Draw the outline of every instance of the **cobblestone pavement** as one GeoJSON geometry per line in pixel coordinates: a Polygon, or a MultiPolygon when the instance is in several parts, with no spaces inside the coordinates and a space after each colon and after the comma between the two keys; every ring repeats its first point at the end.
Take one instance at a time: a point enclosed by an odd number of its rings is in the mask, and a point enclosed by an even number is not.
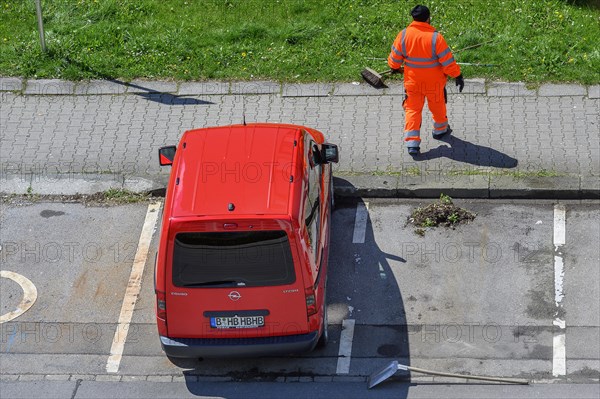
{"type": "Polygon", "coordinates": [[[329,141],[340,146],[341,156],[336,172],[381,174],[419,170],[475,174],[488,171],[514,174],[600,176],[600,86],[547,85],[532,91],[519,83],[488,83],[477,79],[469,81],[461,95],[449,82],[448,115],[454,134],[449,140],[437,141],[431,138],[432,121],[428,109],[423,114],[421,156],[415,159],[407,155],[402,142],[404,117],[402,106],[403,91],[400,83],[391,84],[388,89],[378,91],[360,83],[289,85],[270,82],[197,83],[96,81],[79,83],[53,80],[23,80],[15,78],[0,78],[0,170],[2,178],[17,175],[51,175],[57,173],[125,174],[135,176],[163,176],[169,171],[158,167],[157,150],[162,145],[176,144],[182,133],[188,129],[242,122],[244,111],[246,122],[281,122],[308,125],[324,132],[329,141]]]}

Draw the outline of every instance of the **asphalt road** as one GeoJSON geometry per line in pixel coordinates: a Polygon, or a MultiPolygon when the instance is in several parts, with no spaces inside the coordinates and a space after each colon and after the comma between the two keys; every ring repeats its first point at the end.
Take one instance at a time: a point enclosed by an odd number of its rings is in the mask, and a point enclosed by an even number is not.
{"type": "MultiPolygon", "coordinates": [[[[32,281],[38,295],[30,310],[0,325],[0,391],[3,397],[55,396],[60,397],[280,397],[284,396],[339,397],[436,397],[515,397],[598,397],[600,370],[600,248],[600,210],[598,202],[455,201],[478,215],[473,222],[454,229],[428,229],[423,237],[405,224],[412,209],[431,201],[393,200],[373,200],[339,204],[334,214],[330,273],[328,277],[330,344],[324,349],[298,356],[231,360],[168,360],[161,351],[154,322],[153,267],[158,235],[154,233],[130,326],[117,323],[149,204],[89,208],[79,204],[43,203],[21,206],[3,203],[0,215],[1,270],[16,273],[32,281]],[[472,380],[412,375],[410,385],[402,374],[367,392],[365,378],[394,359],[415,367],[462,374],[525,378],[535,382],[530,388],[477,384],[472,380]],[[108,373],[106,367],[113,343],[126,332],[125,345],[116,373],[108,373]]],[[[17,281],[0,277],[0,317],[18,308],[24,294],[17,281]]]]}

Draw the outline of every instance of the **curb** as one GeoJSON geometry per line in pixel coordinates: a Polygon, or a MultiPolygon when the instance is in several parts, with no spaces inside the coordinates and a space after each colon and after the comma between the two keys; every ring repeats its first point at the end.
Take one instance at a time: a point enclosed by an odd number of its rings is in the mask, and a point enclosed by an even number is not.
{"type": "MultiPolygon", "coordinates": [[[[442,193],[455,198],[494,199],[547,199],[600,200],[600,176],[534,176],[516,177],[504,175],[456,175],[436,173],[417,176],[392,174],[358,174],[346,175],[339,172],[334,178],[335,196],[341,198],[438,198],[442,193]]],[[[122,189],[134,192],[151,192],[159,195],[163,193],[168,181],[169,175],[137,176],[117,173],[113,174],[64,174],[39,176],[31,174],[25,175],[4,175],[0,177],[1,195],[87,195],[112,189],[122,189]]]]}
{"type": "MultiPolygon", "coordinates": [[[[117,80],[91,80],[75,82],[57,79],[25,79],[17,77],[0,77],[0,92],[10,92],[25,95],[51,95],[74,96],[111,95],[125,95],[129,94],[140,95],[198,96],[221,95],[279,95],[283,97],[367,96],[396,96],[404,93],[402,80],[391,80],[386,88],[376,89],[363,82],[295,83],[268,81],[209,81],[201,82],[151,81],[135,80],[128,82],[117,80]]],[[[480,78],[465,79],[465,87],[462,93],[458,93],[454,85],[448,85],[448,95],[486,95],[490,97],[552,97],[575,96],[600,99],[600,85],[558,84],[548,83],[540,85],[537,89],[529,89],[524,82],[506,82],[486,81],[480,78]]]]}

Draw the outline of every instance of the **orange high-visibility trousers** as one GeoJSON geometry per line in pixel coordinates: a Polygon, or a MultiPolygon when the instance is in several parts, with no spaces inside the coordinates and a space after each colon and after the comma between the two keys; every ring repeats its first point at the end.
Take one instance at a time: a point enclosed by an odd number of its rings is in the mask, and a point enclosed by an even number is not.
{"type": "Polygon", "coordinates": [[[446,80],[444,77],[443,81],[435,82],[425,82],[421,83],[415,82],[405,82],[405,97],[403,103],[403,107],[405,111],[405,135],[404,139],[406,143],[407,147],[420,147],[420,131],[422,123],[422,111],[426,98],[428,107],[432,114],[433,120],[433,134],[440,134],[445,133],[448,128],[448,120],[446,110],[446,103],[445,86],[446,80]]]}

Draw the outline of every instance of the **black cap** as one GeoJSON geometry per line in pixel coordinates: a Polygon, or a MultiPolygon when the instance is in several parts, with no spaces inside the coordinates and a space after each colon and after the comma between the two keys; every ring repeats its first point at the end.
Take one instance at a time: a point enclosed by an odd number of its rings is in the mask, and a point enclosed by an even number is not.
{"type": "Polygon", "coordinates": [[[411,15],[415,21],[424,22],[425,22],[429,19],[430,15],[430,13],[429,9],[425,6],[421,5],[416,5],[411,11],[411,15]]]}

